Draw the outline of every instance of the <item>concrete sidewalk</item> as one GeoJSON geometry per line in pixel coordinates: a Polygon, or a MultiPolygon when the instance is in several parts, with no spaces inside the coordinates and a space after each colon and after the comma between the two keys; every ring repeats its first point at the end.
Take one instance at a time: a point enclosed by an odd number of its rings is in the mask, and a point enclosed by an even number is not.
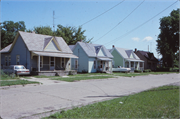
{"type": "Polygon", "coordinates": [[[39,119],[43,116],[49,116],[49,114],[53,113],[61,109],[65,108],[69,108],[73,106],[85,105],[96,102],[110,99],[115,98],[119,96],[133,94],[131,93],[136,93],[152,88],[170,84],[180,82],[180,74],[164,74],[162,75],[155,75],[131,77],[123,77],[108,79],[91,80],[87,80],[76,82],[69,82],[55,83],[51,85],[46,85],[28,86],[16,88],[1,89],[1,103],[0,114],[3,119],[24,118],[35,118],[39,119]],[[48,111],[50,113],[44,113],[48,111]]]}

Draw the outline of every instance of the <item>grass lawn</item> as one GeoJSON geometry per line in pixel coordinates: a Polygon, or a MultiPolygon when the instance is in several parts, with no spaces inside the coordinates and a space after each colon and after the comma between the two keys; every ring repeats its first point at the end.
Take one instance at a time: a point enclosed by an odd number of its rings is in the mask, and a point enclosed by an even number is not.
{"type": "Polygon", "coordinates": [[[7,86],[16,85],[20,85],[33,84],[38,84],[39,82],[32,81],[24,80],[0,80],[0,86],[7,86]]]}
{"type": "Polygon", "coordinates": [[[95,79],[101,79],[114,78],[114,76],[72,76],[68,77],[54,77],[49,79],[55,80],[59,80],[63,81],[72,82],[82,80],[95,79]]]}
{"type": "Polygon", "coordinates": [[[166,74],[175,73],[179,73],[177,72],[150,72],[136,73],[122,73],[116,72],[118,73],[112,73],[116,76],[122,76],[129,77],[136,76],[140,76],[152,74],[155,75],[166,74]]]}
{"type": "Polygon", "coordinates": [[[48,78],[52,80],[59,80],[63,81],[72,82],[82,80],[97,79],[101,79],[114,78],[119,76],[130,77],[147,75],[152,74],[156,75],[161,74],[165,74],[174,73],[176,72],[155,72],[139,73],[118,73],[120,72],[116,73],[109,74],[103,73],[88,73],[73,75],[69,75],[68,77],[52,76],[34,76],[32,77],[39,78],[48,78]]]}
{"type": "Polygon", "coordinates": [[[22,80],[19,78],[27,78],[23,76],[19,77],[20,76],[11,76],[10,74],[10,76],[6,74],[5,75],[2,71],[1,73],[0,78],[0,86],[5,86],[18,85],[22,85],[31,84],[40,83],[38,82],[30,81],[26,80],[22,80]]]}
{"type": "Polygon", "coordinates": [[[139,93],[137,94],[127,96],[118,98],[111,100],[100,102],[85,106],[81,107],[76,107],[70,110],[65,111],[63,110],[50,116],[45,118],[45,119],[54,118],[179,118],[179,87],[177,86],[162,86],[164,87],[157,88],[139,93]]]}

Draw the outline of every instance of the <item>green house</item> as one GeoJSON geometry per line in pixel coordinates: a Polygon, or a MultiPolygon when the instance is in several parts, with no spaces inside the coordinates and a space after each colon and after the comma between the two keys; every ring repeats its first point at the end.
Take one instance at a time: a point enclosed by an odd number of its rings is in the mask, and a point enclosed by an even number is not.
{"type": "Polygon", "coordinates": [[[134,50],[121,48],[116,47],[112,46],[114,47],[110,50],[109,50],[113,56],[113,67],[116,68],[122,67],[127,68],[131,68],[131,71],[138,70],[139,70],[143,71],[144,69],[144,62],[143,60],[139,60],[141,59],[132,51],[134,50]]]}

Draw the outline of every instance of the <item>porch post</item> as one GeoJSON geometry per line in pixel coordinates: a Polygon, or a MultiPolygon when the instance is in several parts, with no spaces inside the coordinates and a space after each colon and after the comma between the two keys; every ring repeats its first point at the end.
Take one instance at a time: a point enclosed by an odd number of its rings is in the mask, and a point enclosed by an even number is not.
{"type": "Polygon", "coordinates": [[[112,59],[111,61],[111,75],[112,73],[112,59]]]}
{"type": "Polygon", "coordinates": [[[131,65],[129,60],[129,68],[131,68],[131,65]]]}
{"type": "Polygon", "coordinates": [[[40,72],[40,55],[38,55],[38,72],[40,72]]]}
{"type": "Polygon", "coordinates": [[[134,63],[134,71],[135,69],[135,61],[134,63]]]}

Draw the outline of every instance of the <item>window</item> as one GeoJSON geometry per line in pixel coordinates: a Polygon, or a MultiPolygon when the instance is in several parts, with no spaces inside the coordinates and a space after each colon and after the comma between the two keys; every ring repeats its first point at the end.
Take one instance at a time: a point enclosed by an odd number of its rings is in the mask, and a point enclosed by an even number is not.
{"type": "Polygon", "coordinates": [[[16,55],[16,65],[19,65],[20,63],[20,55],[16,55]]]}
{"type": "Polygon", "coordinates": [[[11,56],[9,54],[9,65],[11,65],[11,56]]]}
{"type": "Polygon", "coordinates": [[[75,63],[75,69],[79,68],[78,67],[78,60],[76,58],[75,63]]]}
{"type": "Polygon", "coordinates": [[[96,69],[96,60],[94,60],[94,69],[96,69]]]}
{"type": "Polygon", "coordinates": [[[9,57],[5,56],[5,66],[8,66],[7,60],[9,60],[7,58],[9,57]]]}
{"type": "Polygon", "coordinates": [[[43,56],[40,56],[40,68],[43,68],[43,56]]]}

